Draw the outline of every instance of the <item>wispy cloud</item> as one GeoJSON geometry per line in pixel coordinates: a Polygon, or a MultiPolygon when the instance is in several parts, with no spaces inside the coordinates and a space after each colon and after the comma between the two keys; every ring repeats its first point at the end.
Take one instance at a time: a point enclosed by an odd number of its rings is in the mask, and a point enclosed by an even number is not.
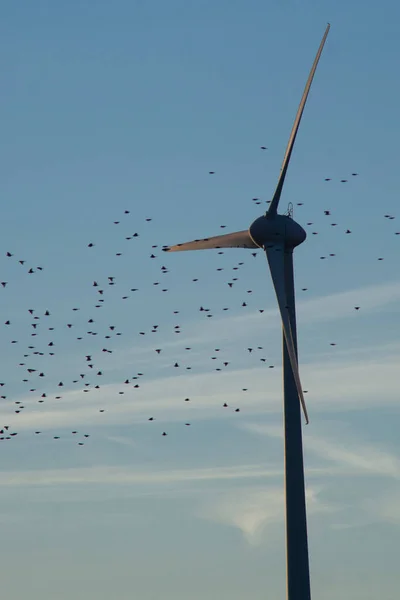
{"type": "Polygon", "coordinates": [[[329,321],[352,317],[354,314],[354,306],[360,305],[363,314],[367,313],[371,313],[393,304],[398,307],[400,298],[400,282],[396,280],[384,284],[367,286],[316,298],[305,301],[298,302],[297,306],[298,308],[299,321],[307,323],[325,321],[329,321]]]}
{"type": "Polygon", "coordinates": [[[377,447],[363,443],[356,444],[340,440],[334,442],[312,436],[307,436],[305,442],[306,449],[320,457],[351,468],[361,473],[377,475],[396,479],[400,479],[400,460],[395,456],[377,447]]]}
{"type": "MultiPolygon", "coordinates": [[[[194,320],[184,323],[181,334],[172,339],[170,334],[166,335],[161,329],[157,335],[157,347],[161,347],[165,353],[173,350],[176,358],[188,356],[182,349],[186,346],[191,346],[201,361],[205,348],[225,343],[232,347],[244,340],[259,339],[260,333],[275,332],[280,334],[281,324],[278,310],[274,300],[271,306],[266,306],[264,312],[254,311],[238,314],[224,313],[223,316],[214,314],[212,319],[194,320]]],[[[308,299],[297,298],[297,315],[299,326],[304,327],[318,323],[326,323],[354,318],[354,306],[361,305],[360,315],[370,315],[390,305],[397,309],[400,305],[400,281],[393,281],[388,283],[363,287],[308,299]]],[[[135,358],[135,364],[143,366],[154,361],[154,349],[155,339],[146,337],[142,340],[140,346],[130,346],[116,352],[108,360],[109,365],[118,366],[129,363],[135,358]]],[[[159,363],[163,360],[164,355],[160,355],[159,363]]]]}
{"type": "Polygon", "coordinates": [[[130,438],[122,436],[111,436],[109,435],[105,437],[107,441],[115,443],[124,446],[136,447],[137,446],[136,442],[135,442],[130,438]]]}
{"type": "MultiPolygon", "coordinates": [[[[284,493],[282,487],[251,487],[241,490],[237,490],[233,493],[223,494],[219,496],[217,500],[204,505],[198,512],[198,516],[239,529],[248,543],[252,545],[257,545],[261,543],[265,535],[267,528],[280,523],[284,520],[284,493]]],[[[307,488],[306,494],[308,513],[312,515],[319,513],[336,512],[339,508],[321,499],[322,488],[307,488]]]]}
{"type": "MultiPolygon", "coordinates": [[[[338,466],[348,469],[350,474],[367,475],[374,475],[396,479],[400,479],[400,459],[396,456],[387,451],[381,449],[372,444],[368,444],[362,441],[352,440],[347,440],[342,437],[332,440],[322,437],[315,436],[305,432],[303,439],[304,445],[306,452],[310,452],[320,459],[333,462],[338,466]]],[[[283,434],[280,428],[255,424],[248,424],[244,426],[246,430],[255,433],[281,439],[283,434]]]]}
{"type": "MultiPolygon", "coordinates": [[[[26,413],[8,416],[9,425],[21,431],[34,428],[43,429],[73,427],[85,425],[98,426],[143,422],[151,415],[161,422],[176,421],[189,418],[193,420],[198,419],[238,418],[231,410],[222,410],[223,403],[227,401],[230,407],[241,407],[240,416],[270,413],[280,414],[282,392],[281,369],[278,365],[273,371],[265,367],[242,369],[232,369],[225,372],[175,376],[140,382],[141,387],[137,389],[121,384],[104,385],[83,396],[82,391],[72,390],[64,392],[61,400],[49,401],[40,408],[32,398],[20,397],[26,407],[26,413]],[[106,413],[99,413],[99,408],[106,408],[106,413]],[[190,397],[190,403],[185,402],[186,397],[190,397]],[[124,396],[119,395],[119,391],[124,391],[124,396]]],[[[310,362],[300,368],[304,387],[310,391],[307,397],[310,413],[355,410],[377,406],[389,406],[398,403],[398,367],[400,359],[400,345],[364,348],[362,362],[356,354],[352,358],[346,351],[342,359],[339,351],[334,359],[310,362]]]]}
{"type": "MultiPolygon", "coordinates": [[[[390,305],[399,306],[400,294],[400,281],[394,281],[383,284],[367,286],[350,290],[304,300],[298,299],[297,304],[298,321],[300,325],[334,321],[354,317],[354,306],[361,305],[362,315],[370,314],[390,305]]],[[[184,328],[184,334],[174,341],[160,338],[164,349],[180,347],[184,344],[208,344],[225,339],[234,341],[240,338],[258,337],[261,327],[263,331],[281,328],[279,313],[277,307],[273,306],[265,309],[263,313],[255,312],[232,316],[227,313],[222,317],[215,317],[202,323],[197,321],[186,324],[184,328]]],[[[132,349],[132,354],[140,354],[140,350],[132,349]]]]}
{"type": "Polygon", "coordinates": [[[141,484],[174,484],[179,483],[183,484],[196,482],[249,479],[253,478],[282,477],[281,469],[267,469],[261,465],[250,464],[219,467],[165,470],[155,471],[128,468],[116,466],[105,466],[74,468],[33,470],[29,471],[0,471],[0,487],[35,486],[78,485],[141,484]]]}
{"type": "Polygon", "coordinates": [[[267,525],[281,522],[284,517],[284,494],[281,488],[272,487],[268,489],[247,489],[243,491],[235,490],[235,494],[225,494],[219,497],[218,500],[205,505],[198,511],[198,516],[222,524],[237,528],[241,531],[248,543],[255,545],[259,544],[262,539],[262,535],[267,525]]]}

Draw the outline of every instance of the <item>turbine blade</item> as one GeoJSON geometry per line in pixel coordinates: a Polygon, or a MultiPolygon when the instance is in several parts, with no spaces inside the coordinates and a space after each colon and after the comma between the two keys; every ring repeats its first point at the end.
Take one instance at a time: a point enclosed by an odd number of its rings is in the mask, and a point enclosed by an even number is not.
{"type": "Polygon", "coordinates": [[[286,174],[293,148],[297,133],[309,92],[314,76],[330,27],[330,24],[328,24],[321,42],[313,64],[306,84],[291,132],[283,161],[277,186],[272,200],[266,215],[272,216],[276,215],[279,202],[286,174]]]}
{"type": "Polygon", "coordinates": [[[307,425],[309,421],[307,410],[301,385],[297,359],[290,320],[286,294],[284,274],[284,246],[279,243],[274,245],[266,246],[265,250],[271,273],[273,283],[281,316],[283,330],[287,349],[295,381],[299,399],[302,407],[307,425]]]}
{"type": "Polygon", "coordinates": [[[243,231],[237,232],[224,235],[201,239],[172,246],[163,248],[163,251],[170,252],[193,250],[197,250],[221,248],[260,248],[254,243],[247,229],[243,231]]]}

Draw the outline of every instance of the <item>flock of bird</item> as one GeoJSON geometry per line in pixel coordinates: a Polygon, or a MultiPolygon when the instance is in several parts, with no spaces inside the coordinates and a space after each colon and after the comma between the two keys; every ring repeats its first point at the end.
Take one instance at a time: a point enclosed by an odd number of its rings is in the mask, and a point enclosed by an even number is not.
{"type": "MultiPolygon", "coordinates": [[[[70,306],[71,318],[62,322],[52,314],[57,314],[57,307],[36,308],[26,305],[27,327],[24,339],[14,339],[13,332],[14,320],[4,315],[4,328],[8,330],[6,336],[9,343],[18,346],[19,354],[15,367],[20,373],[18,383],[21,391],[17,399],[7,392],[8,382],[6,376],[0,383],[3,416],[7,411],[19,416],[12,428],[9,423],[0,424],[0,441],[13,440],[18,434],[18,422],[33,406],[57,402],[70,392],[78,387],[82,395],[101,388],[101,383],[107,373],[107,366],[104,358],[118,349],[118,339],[124,334],[111,320],[106,328],[97,326],[95,313],[85,315],[84,319],[80,318],[79,323],[75,317],[81,310],[79,305],[70,306]],[[80,357],[80,367],[72,376],[68,375],[57,381],[51,372],[51,361],[58,351],[62,352],[59,341],[55,342],[55,332],[61,330],[73,336],[75,342],[86,342],[86,350],[82,351],[80,346],[75,347],[74,354],[80,357]],[[94,343],[94,338],[103,341],[94,343]]],[[[87,285],[92,287],[93,309],[102,308],[106,302],[108,290],[120,283],[116,275],[107,273],[103,278],[95,278],[87,285]]],[[[157,252],[163,248],[158,244],[149,244],[148,259],[158,265],[159,278],[151,284],[165,293],[169,291],[167,284],[169,267],[160,262],[166,256],[157,252]]],[[[76,427],[67,434],[56,432],[48,433],[47,427],[32,429],[32,435],[41,437],[50,435],[54,441],[67,437],[74,440],[77,445],[84,446],[91,434],[76,427]]],[[[120,381],[120,389],[115,393],[119,396],[125,394],[125,390],[139,390],[147,381],[143,371],[133,374],[128,372],[120,381]]],[[[214,348],[210,357],[213,371],[220,372],[226,371],[230,367],[229,349],[214,348]]],[[[40,273],[46,266],[27,265],[27,261],[18,257],[16,251],[9,249],[4,253],[7,260],[23,267],[30,276],[40,273]]],[[[138,331],[137,337],[154,335],[154,356],[165,356],[164,348],[155,340],[164,326],[154,323],[151,328],[138,331]]],[[[263,346],[255,344],[251,347],[242,348],[244,352],[271,369],[275,367],[265,355],[263,346]]],[[[223,281],[227,289],[232,289],[238,280],[237,273],[245,265],[246,250],[241,255],[242,260],[229,267],[231,275],[223,281]]],[[[196,363],[171,358],[170,365],[171,370],[196,371],[196,363]]],[[[350,235],[352,230],[341,226],[332,219],[331,209],[322,209],[323,216],[330,219],[330,227],[336,227],[343,235],[350,235]]],[[[127,225],[131,211],[126,209],[111,225],[117,227],[127,225]]],[[[196,310],[206,318],[211,318],[217,313],[204,305],[205,296],[196,310]]],[[[140,287],[132,287],[122,293],[120,299],[126,302],[132,295],[140,295],[140,287]]],[[[246,309],[253,289],[246,289],[246,296],[238,301],[236,307],[246,309]]],[[[96,412],[104,414],[113,410],[111,399],[108,403],[96,407],[96,412]]],[[[142,237],[143,233],[140,229],[122,237],[127,241],[142,237]]],[[[5,294],[12,294],[12,281],[0,281],[5,294]]],[[[168,333],[178,336],[185,330],[177,322],[168,333]]],[[[175,348],[190,355],[193,346],[175,344],[175,348]]],[[[226,400],[220,407],[239,413],[240,407],[232,406],[226,400]]],[[[96,240],[86,243],[90,252],[96,252],[96,240]]],[[[227,271],[227,267],[216,266],[213,260],[212,267],[218,272],[227,271]]],[[[232,306],[222,306],[221,315],[231,310],[232,306]]],[[[321,260],[335,256],[335,252],[320,256],[321,260]]],[[[158,421],[151,413],[146,417],[149,422],[158,421]]],[[[181,310],[174,309],[172,318],[177,319],[181,310]]],[[[191,397],[185,397],[182,389],[182,402],[191,402],[191,397]]],[[[169,432],[159,429],[157,434],[166,437],[169,432]]],[[[251,310],[263,313],[264,309],[251,306],[251,310]]],[[[258,197],[251,200],[257,205],[263,203],[258,197]]],[[[394,215],[384,214],[387,220],[394,220],[394,215]]],[[[214,256],[225,254],[225,250],[219,250],[214,256]]],[[[249,252],[250,260],[259,252],[249,252]]],[[[77,290],[77,294],[86,294],[87,290],[77,290]]],[[[153,218],[147,217],[144,222],[150,224],[153,218]]],[[[187,427],[192,424],[186,420],[182,423],[187,427]]],[[[333,178],[326,177],[324,182],[330,182],[333,178]]],[[[245,386],[240,391],[247,392],[249,388],[245,386]]],[[[228,300],[229,291],[222,295],[228,300]]],[[[312,227],[314,222],[308,221],[307,226],[312,227]]],[[[339,182],[347,183],[348,179],[343,178],[339,182]]],[[[196,283],[199,279],[195,277],[191,282],[196,283]]],[[[224,229],[227,225],[221,224],[219,228],[224,229]]],[[[357,177],[358,173],[352,173],[351,177],[357,177]]],[[[116,252],[115,256],[121,256],[122,252],[116,252]]],[[[354,306],[356,312],[362,307],[354,306]]],[[[306,292],[308,288],[303,286],[302,291],[306,292]]],[[[135,248],[130,255],[135,256],[135,248]]],[[[12,306],[12,296],[8,301],[12,306]]],[[[209,171],[210,176],[216,171],[209,171]]],[[[311,231],[314,236],[318,231],[311,231]]],[[[384,260],[380,255],[377,260],[384,260]]],[[[337,342],[330,342],[331,347],[337,342]]]]}

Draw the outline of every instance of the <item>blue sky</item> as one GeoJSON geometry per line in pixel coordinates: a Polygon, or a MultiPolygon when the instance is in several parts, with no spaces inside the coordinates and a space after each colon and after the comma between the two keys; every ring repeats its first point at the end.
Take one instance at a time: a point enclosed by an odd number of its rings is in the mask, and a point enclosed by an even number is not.
{"type": "Polygon", "coordinates": [[[241,249],[164,255],[160,246],[247,228],[264,210],[273,193],[289,133],[311,64],[328,20],[331,27],[296,142],[280,206],[293,202],[296,219],[307,229],[308,240],[295,252],[300,368],[311,424],[304,429],[312,593],[321,600],[375,600],[378,594],[388,600],[397,598],[400,531],[400,467],[398,370],[399,360],[399,165],[398,3],[231,0],[30,2],[3,2],[0,42],[3,80],[1,144],[3,216],[0,259],[1,293],[1,422],[18,435],[2,441],[0,460],[1,583],[4,594],[12,600],[29,595],[47,600],[125,598],[178,600],[283,598],[285,593],[281,337],[279,318],[265,257],[241,249]]]}

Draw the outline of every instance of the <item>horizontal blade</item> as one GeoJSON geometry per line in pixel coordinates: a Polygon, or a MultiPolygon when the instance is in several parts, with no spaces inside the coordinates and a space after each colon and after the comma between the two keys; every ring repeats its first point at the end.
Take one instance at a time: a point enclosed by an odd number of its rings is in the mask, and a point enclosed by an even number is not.
{"type": "Polygon", "coordinates": [[[284,274],[284,246],[280,244],[276,244],[265,248],[266,253],[276,294],[282,321],[283,330],[291,366],[294,377],[299,399],[302,407],[307,425],[309,421],[301,384],[295,348],[287,303],[284,274]]]}
{"type": "Polygon", "coordinates": [[[303,94],[296,116],[292,129],[281,168],[280,174],[276,190],[267,212],[267,215],[273,216],[277,214],[277,210],[287,170],[291,156],[294,144],[304,109],[310,89],[318,63],[331,25],[328,24],[321,42],[315,59],[310,72],[303,94]]]}
{"type": "Polygon", "coordinates": [[[249,234],[248,230],[238,232],[196,240],[168,247],[164,247],[162,251],[171,252],[193,250],[224,248],[248,248],[253,249],[258,247],[254,242],[249,234]]]}

